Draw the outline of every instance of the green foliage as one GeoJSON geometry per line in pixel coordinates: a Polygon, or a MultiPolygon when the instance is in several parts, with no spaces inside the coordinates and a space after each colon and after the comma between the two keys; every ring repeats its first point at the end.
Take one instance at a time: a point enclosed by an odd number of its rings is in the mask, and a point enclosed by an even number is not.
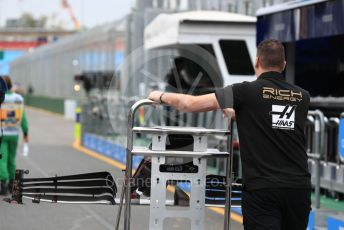
{"type": "Polygon", "coordinates": [[[20,17],[19,19],[14,19],[12,23],[12,26],[26,28],[43,28],[45,27],[47,22],[47,18],[46,16],[42,16],[39,18],[34,18],[34,16],[30,13],[23,13],[20,17]]]}
{"type": "Polygon", "coordinates": [[[23,27],[40,28],[44,28],[46,24],[47,20],[47,18],[48,17],[44,16],[39,17],[41,18],[35,19],[32,14],[28,13],[24,13],[21,17],[20,19],[22,22],[23,27]]]}

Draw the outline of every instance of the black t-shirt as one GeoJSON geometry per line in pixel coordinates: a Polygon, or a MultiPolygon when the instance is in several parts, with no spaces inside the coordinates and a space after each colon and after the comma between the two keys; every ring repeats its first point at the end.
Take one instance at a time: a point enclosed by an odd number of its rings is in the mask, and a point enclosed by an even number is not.
{"type": "Polygon", "coordinates": [[[305,143],[304,128],[309,106],[310,97],[308,92],[297,86],[287,83],[284,79],[283,75],[277,72],[267,72],[260,75],[257,80],[250,82],[245,82],[225,87],[216,91],[216,96],[221,108],[235,108],[240,144],[240,150],[242,162],[243,182],[245,190],[254,190],[268,188],[311,188],[310,175],[308,171],[307,156],[305,148],[305,143]]]}

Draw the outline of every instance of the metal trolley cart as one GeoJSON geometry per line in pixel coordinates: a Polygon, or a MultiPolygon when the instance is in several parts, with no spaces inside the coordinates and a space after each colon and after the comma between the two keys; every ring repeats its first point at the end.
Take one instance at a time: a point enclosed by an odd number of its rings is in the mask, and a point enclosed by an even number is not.
{"type": "Polygon", "coordinates": [[[116,223],[116,229],[119,229],[122,207],[124,205],[124,229],[129,230],[131,217],[131,205],[136,204],[150,204],[150,211],[149,230],[163,230],[163,223],[165,218],[189,218],[192,230],[204,230],[204,219],[206,206],[214,206],[205,203],[206,185],[205,187],[206,173],[206,166],[207,158],[212,157],[219,157],[226,158],[227,165],[226,170],[225,185],[226,195],[225,204],[221,206],[225,208],[224,225],[224,229],[228,230],[230,226],[231,191],[232,185],[232,165],[231,142],[232,136],[230,130],[225,130],[185,127],[134,127],[135,113],[141,107],[147,105],[153,106],[158,104],[157,103],[147,99],[136,102],[129,111],[128,118],[127,155],[125,177],[124,183],[120,200],[116,223]],[[131,182],[133,179],[132,168],[133,156],[139,155],[151,158],[151,190],[150,199],[141,200],[131,199],[131,182]],[[174,204],[174,200],[167,200],[166,195],[166,185],[170,181],[191,181],[191,185],[189,205],[190,208],[186,210],[172,210],[166,207],[174,204]],[[162,169],[168,157],[190,158],[197,169],[192,173],[181,173],[163,171],[162,169]],[[179,151],[166,149],[166,143],[167,137],[172,134],[185,134],[193,136],[193,151],[179,151]],[[227,151],[222,152],[217,149],[210,149],[207,147],[209,135],[223,135],[227,137],[228,144],[227,151]],[[136,133],[146,134],[150,134],[152,138],[151,148],[138,147],[133,145],[134,138],[136,133]]]}

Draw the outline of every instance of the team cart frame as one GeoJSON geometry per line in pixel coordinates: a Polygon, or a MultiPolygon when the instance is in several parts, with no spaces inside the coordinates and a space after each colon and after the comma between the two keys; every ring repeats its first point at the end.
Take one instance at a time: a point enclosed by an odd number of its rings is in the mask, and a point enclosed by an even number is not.
{"type": "MultiPolygon", "coordinates": [[[[233,182],[233,175],[232,122],[228,130],[208,129],[197,127],[186,127],[158,126],[152,127],[134,126],[138,109],[144,106],[165,106],[147,99],[143,99],[136,102],[128,112],[127,151],[125,175],[120,197],[116,199],[117,187],[115,181],[109,172],[100,172],[66,176],[58,176],[47,178],[23,178],[29,171],[17,170],[11,198],[6,200],[11,203],[22,203],[23,198],[29,199],[36,203],[42,202],[61,203],[86,203],[119,205],[115,226],[115,230],[119,229],[121,217],[124,216],[123,229],[130,230],[131,210],[132,205],[150,205],[149,230],[164,230],[164,219],[169,218],[181,218],[188,219],[192,230],[205,230],[204,224],[205,210],[207,206],[225,207],[224,230],[230,230],[230,213],[231,207],[241,205],[236,198],[232,204],[232,186],[241,189],[241,185],[233,182]],[[135,184],[135,179],[133,175],[133,156],[142,156],[150,161],[150,181],[149,185],[150,193],[149,197],[144,196],[132,197],[135,184]],[[207,159],[212,157],[225,159],[225,176],[212,177],[220,180],[210,181],[206,173],[207,159]],[[177,206],[182,203],[177,201],[178,197],[174,193],[174,199],[168,199],[168,185],[174,184],[177,188],[179,183],[188,183],[190,192],[186,192],[188,200],[180,206],[189,206],[184,209],[174,209],[170,206],[177,206]],[[173,149],[167,147],[171,136],[189,137],[192,142],[187,149],[173,149]],[[222,136],[226,143],[226,150],[222,152],[218,149],[208,148],[208,138],[214,135],[222,136]],[[147,135],[151,140],[151,145],[147,147],[134,146],[134,140],[137,135],[147,135]],[[221,187],[222,202],[207,202],[207,195],[212,188],[217,193],[221,187]],[[181,168],[173,161],[177,159],[184,162],[190,161],[188,170],[178,170],[181,168]],[[213,182],[216,184],[214,188],[213,182]],[[123,216],[122,210],[124,206],[123,216]]],[[[233,196],[239,197],[239,192],[233,196]]]]}

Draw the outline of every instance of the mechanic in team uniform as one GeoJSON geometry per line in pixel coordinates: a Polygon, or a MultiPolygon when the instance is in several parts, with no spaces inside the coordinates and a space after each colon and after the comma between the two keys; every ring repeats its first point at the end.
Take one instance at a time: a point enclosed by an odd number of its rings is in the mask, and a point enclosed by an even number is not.
{"type": "Polygon", "coordinates": [[[237,123],[240,142],[240,150],[242,163],[243,183],[242,208],[245,229],[269,229],[304,230],[307,226],[309,213],[311,209],[311,186],[310,175],[308,171],[307,158],[305,143],[304,128],[309,106],[310,97],[308,92],[297,86],[287,83],[282,74],[286,65],[284,47],[278,40],[265,40],[258,45],[255,70],[258,77],[255,81],[235,84],[219,89],[215,93],[198,96],[154,91],[150,93],[149,98],[155,101],[162,102],[185,112],[198,112],[222,109],[224,114],[228,116],[233,116],[234,110],[237,123]]]}
{"type": "Polygon", "coordinates": [[[16,154],[19,136],[20,127],[22,129],[24,136],[24,141],[28,143],[28,125],[25,111],[24,110],[24,100],[22,96],[18,94],[11,91],[12,85],[11,79],[7,76],[4,76],[3,78],[7,84],[8,90],[5,95],[5,98],[0,111],[1,112],[2,132],[3,137],[2,138],[1,151],[2,157],[0,160],[0,176],[1,188],[0,195],[7,195],[8,191],[12,192],[11,191],[13,185],[13,181],[15,177],[16,163],[16,154]]]}

